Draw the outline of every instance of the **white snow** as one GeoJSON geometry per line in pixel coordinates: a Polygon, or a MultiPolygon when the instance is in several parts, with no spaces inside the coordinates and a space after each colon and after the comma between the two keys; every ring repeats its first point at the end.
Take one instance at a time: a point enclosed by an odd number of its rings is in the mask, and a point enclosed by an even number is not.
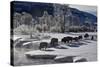
{"type": "Polygon", "coordinates": [[[97,52],[96,54],[97,50],[97,46],[95,41],[91,41],[91,43],[86,43],[89,45],[84,45],[77,48],[78,47],[72,48],[74,47],[67,49],[63,49],[49,48],[50,49],[55,51],[49,51],[51,52],[47,51],[39,51],[41,50],[31,51],[24,54],[28,54],[32,56],[33,55],[52,55],[61,56],[59,57],[64,56],[77,56],[86,58],[88,61],[93,61],[97,60],[96,57],[97,52]]]}
{"type": "MultiPolygon", "coordinates": [[[[49,48],[46,50],[54,50],[52,51],[46,51],[36,50],[27,52],[24,54],[27,54],[31,56],[35,56],[39,55],[43,56],[48,55],[56,55],[57,57],[72,56],[81,57],[85,58],[89,61],[96,61],[97,59],[97,41],[88,40],[82,41],[80,42],[85,43],[79,47],[71,47],[64,45],[60,45],[69,49],[63,49],[49,48]]],[[[40,42],[48,42],[49,43],[51,39],[52,38],[58,38],[60,42],[62,38],[66,36],[70,36],[74,37],[79,35],[83,35],[85,33],[68,33],[62,34],[64,33],[60,34],[62,33],[41,33],[41,35],[48,35],[52,37],[50,39],[44,39],[36,41],[33,41],[33,43],[40,42]]],[[[88,33],[92,35],[98,35],[95,33],[88,33]]]]}
{"type": "Polygon", "coordinates": [[[24,46],[31,43],[32,42],[25,42],[27,43],[23,43],[23,47],[24,46]]]}

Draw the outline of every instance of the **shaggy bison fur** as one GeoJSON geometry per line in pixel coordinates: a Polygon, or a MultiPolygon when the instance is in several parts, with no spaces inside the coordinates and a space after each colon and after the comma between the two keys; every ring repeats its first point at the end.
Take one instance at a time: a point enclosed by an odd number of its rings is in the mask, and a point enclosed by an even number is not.
{"type": "Polygon", "coordinates": [[[41,51],[42,47],[45,51],[48,46],[48,43],[46,42],[41,42],[39,48],[41,51]]]}
{"type": "Polygon", "coordinates": [[[80,34],[80,36],[78,36],[78,39],[82,39],[83,38],[80,34]]]}
{"type": "Polygon", "coordinates": [[[79,39],[79,37],[74,37],[73,39],[74,41],[78,41],[79,39]]]}
{"type": "Polygon", "coordinates": [[[68,44],[70,40],[71,42],[73,38],[69,36],[67,37],[62,38],[61,42],[65,42],[64,43],[68,42],[68,44]]]}
{"type": "Polygon", "coordinates": [[[58,39],[56,38],[52,38],[50,43],[50,47],[54,47],[58,46],[58,39]]]}

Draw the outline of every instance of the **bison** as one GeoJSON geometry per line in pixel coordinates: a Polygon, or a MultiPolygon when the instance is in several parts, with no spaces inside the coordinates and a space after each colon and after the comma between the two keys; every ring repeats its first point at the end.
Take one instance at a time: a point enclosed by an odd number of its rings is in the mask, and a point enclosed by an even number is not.
{"type": "Polygon", "coordinates": [[[73,38],[69,36],[67,37],[62,38],[61,42],[67,43],[66,42],[67,40],[68,44],[70,40],[71,42],[73,38]]]}
{"type": "Polygon", "coordinates": [[[52,38],[50,43],[50,47],[54,47],[58,46],[58,39],[56,38],[52,38]]]}
{"type": "Polygon", "coordinates": [[[82,36],[78,36],[78,39],[82,39],[83,37],[82,36]]]}
{"type": "Polygon", "coordinates": [[[75,41],[78,41],[79,39],[79,37],[73,37],[74,42],[75,41]]]}
{"type": "Polygon", "coordinates": [[[94,36],[93,37],[92,35],[91,40],[94,40],[94,36]]]}
{"type": "Polygon", "coordinates": [[[89,34],[87,32],[84,36],[85,39],[86,37],[86,40],[89,36],[89,34]]]}
{"type": "Polygon", "coordinates": [[[41,42],[39,48],[41,51],[42,47],[45,51],[48,46],[48,43],[46,42],[41,42]]]}

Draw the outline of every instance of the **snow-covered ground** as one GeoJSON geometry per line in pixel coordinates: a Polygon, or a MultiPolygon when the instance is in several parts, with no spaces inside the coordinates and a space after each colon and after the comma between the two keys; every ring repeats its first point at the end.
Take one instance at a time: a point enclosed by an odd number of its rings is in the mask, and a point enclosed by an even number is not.
{"type": "MultiPolygon", "coordinates": [[[[39,41],[43,41],[50,42],[50,39],[53,38],[58,38],[58,39],[60,42],[62,38],[68,36],[76,37],[80,35],[84,36],[86,34],[84,33],[88,33],[91,37],[91,35],[97,36],[97,32],[84,32],[77,33],[73,33],[69,32],[71,33],[41,33],[37,34],[37,33],[34,35],[32,36],[36,36],[40,38],[41,40],[39,41]],[[51,38],[49,39],[42,39],[43,36],[51,36],[51,38]]],[[[23,38],[24,39],[29,38],[29,35],[14,35],[13,39],[15,40],[19,38],[23,38]]],[[[35,42],[39,42],[37,41],[32,41],[35,42]]]]}
{"type": "MultiPolygon", "coordinates": [[[[84,58],[88,61],[96,61],[97,59],[97,41],[95,40],[96,41],[92,40],[88,40],[82,39],[84,40],[81,40],[78,42],[75,43],[84,43],[82,45],[78,45],[78,47],[74,47],[68,46],[68,43],[64,44],[62,43],[61,42],[60,47],[68,48],[67,49],[63,49],[51,48],[47,48],[47,50],[54,50],[52,51],[45,51],[37,50],[33,50],[26,52],[22,53],[25,54],[20,56],[25,56],[27,54],[31,56],[37,56],[42,55],[40,56],[47,55],[56,55],[57,57],[55,58],[59,57],[68,56],[75,56],[75,60],[76,59],[81,57],[84,58]]],[[[84,36],[85,33],[64,33],[66,34],[60,33],[41,33],[39,34],[40,40],[34,41],[32,41],[33,45],[37,43],[39,44],[41,42],[46,42],[50,43],[51,38],[58,38],[59,42],[60,42],[63,37],[68,36],[72,36],[73,37],[81,35],[84,36]],[[51,37],[47,39],[43,39],[43,36],[49,36],[51,37]]],[[[24,35],[18,36],[20,35],[16,35],[15,34],[14,39],[21,38],[23,38],[20,40],[29,39],[29,35],[24,35]]],[[[30,63],[29,61],[28,61],[24,63],[24,61],[20,59],[20,62],[23,62],[23,65],[27,63],[30,64],[31,64],[32,63],[33,64],[37,64],[38,63],[33,63],[32,60],[30,63]]],[[[87,34],[97,36],[97,33],[89,33],[87,34]]],[[[42,61],[42,64],[45,64],[45,62],[43,63],[42,61]]],[[[38,34],[37,35],[38,37],[38,34]]]]}
{"type": "MultiPolygon", "coordinates": [[[[53,48],[49,48],[47,49],[53,50],[55,51],[41,51],[39,50],[26,52],[25,54],[30,54],[28,55],[33,56],[37,55],[35,56],[40,55],[51,55],[64,56],[74,56],[78,57],[79,56],[80,57],[84,57],[85,58],[89,61],[96,61],[97,59],[97,42],[96,41],[92,41],[88,40],[88,42],[91,42],[86,44],[88,45],[83,45],[79,47],[69,47],[67,46],[68,49],[59,49],[53,48]]],[[[86,43],[85,41],[84,43],[86,43]]]]}

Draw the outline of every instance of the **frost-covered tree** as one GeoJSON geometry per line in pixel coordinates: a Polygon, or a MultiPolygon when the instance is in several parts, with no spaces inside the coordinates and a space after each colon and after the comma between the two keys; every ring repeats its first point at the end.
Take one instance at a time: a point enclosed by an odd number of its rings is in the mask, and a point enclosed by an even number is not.
{"type": "Polygon", "coordinates": [[[49,31],[48,26],[47,24],[43,24],[42,27],[43,32],[45,32],[49,31]]]}
{"type": "Polygon", "coordinates": [[[42,32],[42,28],[40,24],[36,24],[34,30],[35,28],[36,32],[42,32]]]}
{"type": "Polygon", "coordinates": [[[61,27],[61,32],[64,33],[65,31],[65,19],[66,13],[69,9],[69,6],[67,5],[63,5],[61,9],[63,12],[62,17],[61,15],[63,23],[62,21],[61,24],[62,22],[61,27]]]}
{"type": "Polygon", "coordinates": [[[42,31],[43,32],[45,32],[50,31],[50,27],[52,23],[52,18],[51,20],[52,16],[50,15],[49,15],[47,11],[44,11],[43,16],[41,17],[39,17],[39,24],[41,25],[42,31]]]}
{"type": "Polygon", "coordinates": [[[61,32],[61,28],[58,26],[54,26],[50,28],[50,32],[59,32],[57,33],[61,32]]]}
{"type": "Polygon", "coordinates": [[[28,26],[30,33],[30,38],[32,38],[32,31],[33,23],[32,25],[33,20],[32,22],[33,18],[32,15],[28,13],[24,12],[23,11],[22,16],[21,20],[22,18],[22,23],[23,23],[28,26]]]}
{"type": "Polygon", "coordinates": [[[15,12],[13,16],[13,28],[16,28],[22,24],[21,21],[21,16],[23,16],[19,13],[15,12]]]}

